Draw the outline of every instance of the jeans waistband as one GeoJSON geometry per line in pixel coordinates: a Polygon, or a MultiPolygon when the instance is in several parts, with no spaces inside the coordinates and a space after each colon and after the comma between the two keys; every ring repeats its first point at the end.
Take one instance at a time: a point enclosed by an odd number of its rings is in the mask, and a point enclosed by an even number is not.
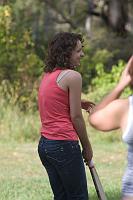
{"type": "Polygon", "coordinates": [[[77,140],[55,140],[49,139],[43,136],[42,135],[40,139],[46,141],[54,141],[52,142],[56,141],[55,142],[65,143],[69,143],[78,144],[80,142],[77,140]]]}

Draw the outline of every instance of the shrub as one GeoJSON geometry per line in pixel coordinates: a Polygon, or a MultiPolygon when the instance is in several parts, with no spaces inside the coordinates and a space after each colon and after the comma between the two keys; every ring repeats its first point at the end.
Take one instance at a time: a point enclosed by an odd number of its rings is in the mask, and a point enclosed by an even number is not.
{"type": "Polygon", "coordinates": [[[14,15],[10,6],[0,6],[0,50],[1,54],[0,59],[0,81],[1,85],[0,90],[4,97],[8,102],[11,101],[14,105],[18,104],[22,110],[24,110],[36,107],[36,98],[37,94],[36,90],[38,86],[38,80],[42,72],[43,61],[35,54],[34,44],[32,40],[31,31],[27,29],[21,29],[21,33],[13,20],[14,15]]]}
{"type": "MultiPolygon", "coordinates": [[[[124,61],[120,60],[119,59],[118,65],[116,65],[112,66],[112,70],[109,72],[105,72],[103,64],[97,64],[96,69],[97,75],[92,81],[92,85],[89,91],[89,97],[95,101],[95,102],[99,102],[102,98],[104,96],[115,86],[119,79],[122,71],[124,69],[125,63],[124,61]]],[[[124,97],[130,95],[131,93],[131,92],[130,88],[126,88],[122,96],[124,97]]]]}

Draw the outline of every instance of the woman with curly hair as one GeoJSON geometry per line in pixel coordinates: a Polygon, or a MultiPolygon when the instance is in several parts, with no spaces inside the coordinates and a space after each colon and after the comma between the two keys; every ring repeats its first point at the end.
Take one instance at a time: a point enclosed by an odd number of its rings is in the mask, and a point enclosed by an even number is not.
{"type": "Polygon", "coordinates": [[[76,72],[74,69],[80,65],[80,60],[84,55],[82,48],[83,48],[83,40],[80,34],[64,32],[55,35],[51,42],[49,44],[47,57],[45,61],[45,74],[41,82],[38,95],[39,109],[41,121],[41,136],[38,147],[38,150],[41,161],[47,172],[52,190],[54,195],[54,200],[88,200],[88,196],[87,183],[83,159],[83,157],[86,163],[90,163],[92,156],[92,149],[88,138],[84,120],[81,111],[81,101],[82,79],[80,73],[76,72]],[[79,139],[82,146],[82,153],[79,144],[79,139]]]}

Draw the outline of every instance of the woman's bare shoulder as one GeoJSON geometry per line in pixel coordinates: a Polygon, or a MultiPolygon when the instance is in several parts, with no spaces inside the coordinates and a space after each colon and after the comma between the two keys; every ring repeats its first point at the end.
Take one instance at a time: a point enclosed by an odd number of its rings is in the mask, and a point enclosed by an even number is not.
{"type": "Polygon", "coordinates": [[[74,84],[75,86],[75,83],[78,87],[79,84],[82,85],[82,78],[80,73],[76,71],[72,70],[70,70],[70,72],[68,76],[66,78],[66,82],[67,82],[69,86],[74,84]]]}
{"type": "Polygon", "coordinates": [[[128,106],[128,102],[129,102],[128,98],[124,98],[126,99],[117,99],[111,102],[108,106],[116,109],[116,110],[127,107],[128,106]]]}
{"type": "Polygon", "coordinates": [[[67,77],[70,77],[72,76],[76,78],[81,78],[81,74],[78,72],[74,70],[71,70],[70,68],[69,73],[70,76],[67,77]]]}

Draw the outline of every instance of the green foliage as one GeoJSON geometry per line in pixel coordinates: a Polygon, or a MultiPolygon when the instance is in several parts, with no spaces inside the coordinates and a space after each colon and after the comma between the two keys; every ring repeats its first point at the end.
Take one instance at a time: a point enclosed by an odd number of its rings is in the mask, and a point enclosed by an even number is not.
{"type": "MultiPolygon", "coordinates": [[[[96,65],[96,69],[97,75],[92,81],[92,85],[90,89],[90,93],[89,94],[90,98],[94,98],[92,99],[96,101],[96,102],[101,100],[101,98],[105,95],[116,85],[119,80],[121,73],[123,70],[125,66],[125,62],[121,60],[119,60],[118,65],[114,65],[112,66],[112,70],[109,72],[105,72],[104,67],[104,65],[99,63],[99,64],[96,65]]],[[[123,96],[123,97],[131,94],[131,90],[128,88],[124,91],[123,96]]]]}
{"type": "Polygon", "coordinates": [[[0,34],[0,50],[1,54],[0,59],[0,79],[1,85],[0,90],[4,97],[5,98],[15,104],[18,103],[23,110],[31,108],[33,106],[33,108],[37,106],[30,104],[35,104],[36,96],[37,83],[38,79],[42,72],[43,63],[35,53],[34,46],[31,36],[31,31],[24,29],[20,32],[17,30],[13,20],[13,15],[11,7],[7,6],[2,6],[4,7],[0,7],[0,27],[1,25],[0,34]]]}
{"type": "Polygon", "coordinates": [[[19,79],[26,75],[38,76],[40,73],[41,68],[42,64],[41,60],[39,59],[35,53],[34,48],[34,44],[31,37],[31,31],[27,29],[25,29],[21,30],[21,34],[18,29],[17,31],[13,19],[13,15],[11,7],[7,6],[3,7],[0,7],[0,27],[1,25],[0,34],[0,50],[1,54],[0,61],[0,69],[1,71],[0,76],[0,80],[6,79],[6,78],[12,81],[13,82],[15,77],[15,79],[19,79]]]}
{"type": "Polygon", "coordinates": [[[92,79],[92,78],[96,76],[96,70],[95,66],[99,65],[99,63],[105,65],[109,59],[113,56],[113,53],[110,52],[106,49],[97,49],[94,54],[92,47],[92,46],[85,44],[84,50],[84,54],[85,54],[81,61],[81,65],[78,69],[78,71],[82,74],[83,80],[83,90],[86,94],[88,91],[88,87],[90,87],[92,79]]]}
{"type": "MultiPolygon", "coordinates": [[[[119,37],[115,34],[111,32],[109,33],[108,31],[104,30],[103,31],[103,27],[98,27],[98,30],[96,30],[92,39],[90,39],[89,43],[91,47],[92,56],[93,55],[95,55],[97,51],[98,50],[102,51],[105,50],[107,51],[109,56],[104,62],[105,72],[106,71],[108,71],[112,69],[112,65],[117,65],[118,61],[122,59],[122,60],[127,61],[132,54],[132,47],[133,39],[132,34],[127,35],[125,38],[119,37]]],[[[102,63],[104,63],[103,62],[99,62],[102,63]]]]}
{"type": "MultiPolygon", "coordinates": [[[[32,0],[24,1],[18,0],[5,3],[7,6],[0,6],[0,50],[1,54],[0,59],[0,82],[1,86],[0,90],[4,97],[9,101],[19,105],[22,110],[31,109],[35,110],[37,106],[36,104],[37,90],[40,76],[42,72],[43,60],[48,43],[48,39],[54,34],[59,31],[71,31],[84,33],[84,22],[86,18],[87,0],[86,2],[82,2],[75,0],[73,2],[64,0],[59,4],[57,0],[52,1],[47,3],[42,1],[35,0],[33,5],[32,0]],[[64,10],[62,10],[62,6],[64,6],[64,10]]],[[[95,25],[92,30],[92,38],[85,38],[85,55],[81,62],[81,65],[78,70],[82,74],[83,80],[83,91],[87,93],[91,86],[91,82],[96,75],[96,66],[101,64],[104,66],[104,70],[109,72],[114,64],[117,64],[119,59],[127,60],[132,52],[132,47],[133,39],[132,34],[125,38],[118,37],[112,33],[108,33],[102,23],[100,24],[94,17],[93,21],[95,25]]]]}
{"type": "Polygon", "coordinates": [[[90,90],[92,79],[97,76],[96,67],[98,65],[103,65],[103,70],[106,72],[110,72],[112,68],[113,65],[117,65],[119,60],[122,60],[126,62],[132,54],[132,47],[133,39],[132,35],[129,34],[126,38],[119,37],[117,36],[113,33],[109,33],[108,31],[104,30],[103,26],[101,27],[95,27],[94,32],[92,38],[85,38],[84,51],[85,55],[81,62],[81,65],[78,70],[82,75],[83,79],[83,90],[86,94],[88,91],[88,87],[90,90]]]}

